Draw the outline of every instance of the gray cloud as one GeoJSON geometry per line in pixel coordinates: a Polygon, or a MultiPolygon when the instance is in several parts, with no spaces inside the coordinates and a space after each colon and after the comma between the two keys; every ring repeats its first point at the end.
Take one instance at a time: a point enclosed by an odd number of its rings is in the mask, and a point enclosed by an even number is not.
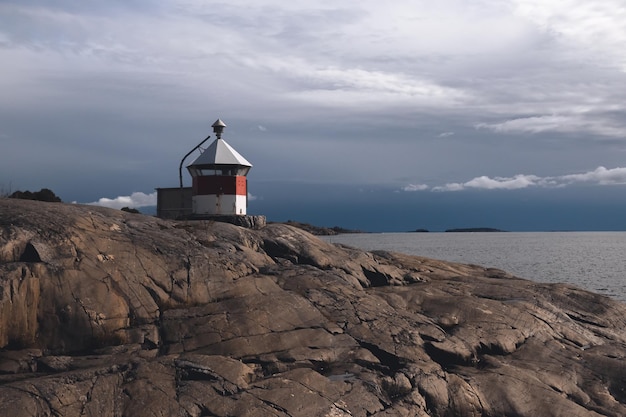
{"type": "Polygon", "coordinates": [[[582,113],[584,114],[552,115],[547,115],[519,118],[496,123],[480,123],[475,126],[478,128],[490,129],[497,132],[504,133],[527,132],[525,133],[559,132],[569,133],[584,132],[597,136],[613,137],[622,139],[626,137],[626,125],[621,121],[617,121],[613,122],[601,116],[594,116],[582,113]]]}
{"type": "MultiPolygon", "coordinates": [[[[625,13],[621,0],[606,0],[599,4],[576,0],[561,3],[531,0],[388,3],[366,0],[346,6],[329,1],[236,0],[225,3],[184,0],[85,3],[73,1],[4,1],[0,6],[0,90],[0,125],[4,149],[0,153],[0,177],[19,187],[37,188],[42,179],[32,165],[45,169],[48,187],[67,190],[66,199],[97,202],[100,194],[133,196],[136,191],[176,185],[178,159],[210,132],[210,124],[219,116],[229,125],[225,135],[231,144],[255,164],[250,182],[280,180],[382,184],[398,189],[400,183],[414,182],[405,191],[424,191],[423,177],[442,189],[505,189],[579,183],[583,180],[548,176],[555,172],[579,172],[590,166],[619,166],[626,151],[626,63],[622,49],[626,41],[625,13]],[[502,172],[534,172],[538,175],[503,176],[502,172]],[[455,182],[455,178],[474,178],[466,182],[455,182]]],[[[592,179],[587,184],[604,184],[592,179]]]]}

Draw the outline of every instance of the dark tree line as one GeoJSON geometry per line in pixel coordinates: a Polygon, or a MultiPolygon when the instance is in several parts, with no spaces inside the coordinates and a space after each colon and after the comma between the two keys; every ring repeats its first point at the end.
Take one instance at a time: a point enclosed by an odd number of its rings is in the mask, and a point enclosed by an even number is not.
{"type": "Polygon", "coordinates": [[[16,191],[9,195],[9,198],[21,199],[42,201],[51,202],[63,202],[54,192],[46,188],[44,188],[39,191],[34,192],[28,191],[16,191]]]}

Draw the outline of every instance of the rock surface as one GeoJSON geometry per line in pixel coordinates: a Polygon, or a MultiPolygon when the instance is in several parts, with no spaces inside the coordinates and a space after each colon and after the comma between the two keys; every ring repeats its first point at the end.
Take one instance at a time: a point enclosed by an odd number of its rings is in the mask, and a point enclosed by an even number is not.
{"type": "Polygon", "coordinates": [[[97,207],[0,199],[0,416],[390,416],[626,416],[626,305],[570,286],[539,284],[513,277],[503,271],[384,252],[368,252],[328,244],[297,228],[276,224],[255,231],[224,223],[200,221],[174,222],[97,207]]]}

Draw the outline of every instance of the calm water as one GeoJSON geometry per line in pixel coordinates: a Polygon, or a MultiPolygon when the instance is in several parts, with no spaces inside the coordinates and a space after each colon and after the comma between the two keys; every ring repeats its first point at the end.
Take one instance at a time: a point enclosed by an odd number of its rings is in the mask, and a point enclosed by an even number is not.
{"type": "Polygon", "coordinates": [[[555,283],[568,283],[621,300],[626,302],[626,232],[564,232],[508,233],[396,233],[350,234],[325,237],[326,241],[345,244],[367,250],[385,250],[417,255],[438,259],[498,268],[518,276],[540,282],[555,283]]]}

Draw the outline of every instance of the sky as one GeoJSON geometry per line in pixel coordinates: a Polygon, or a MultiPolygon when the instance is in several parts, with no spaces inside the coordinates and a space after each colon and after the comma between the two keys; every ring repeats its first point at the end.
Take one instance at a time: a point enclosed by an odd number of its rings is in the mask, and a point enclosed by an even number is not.
{"type": "MultiPolygon", "coordinates": [[[[155,187],[178,187],[178,167],[183,156],[211,133],[211,124],[220,117],[227,125],[223,138],[254,165],[248,176],[249,214],[265,214],[270,221],[293,220],[372,231],[442,230],[459,227],[493,227],[508,230],[626,230],[626,3],[622,0],[455,0],[421,1],[231,0],[224,2],[193,0],[96,0],[0,0],[0,193],[49,188],[65,201],[150,210],[156,203],[155,187]]],[[[184,171],[185,186],[191,177],[184,171]]]]}

